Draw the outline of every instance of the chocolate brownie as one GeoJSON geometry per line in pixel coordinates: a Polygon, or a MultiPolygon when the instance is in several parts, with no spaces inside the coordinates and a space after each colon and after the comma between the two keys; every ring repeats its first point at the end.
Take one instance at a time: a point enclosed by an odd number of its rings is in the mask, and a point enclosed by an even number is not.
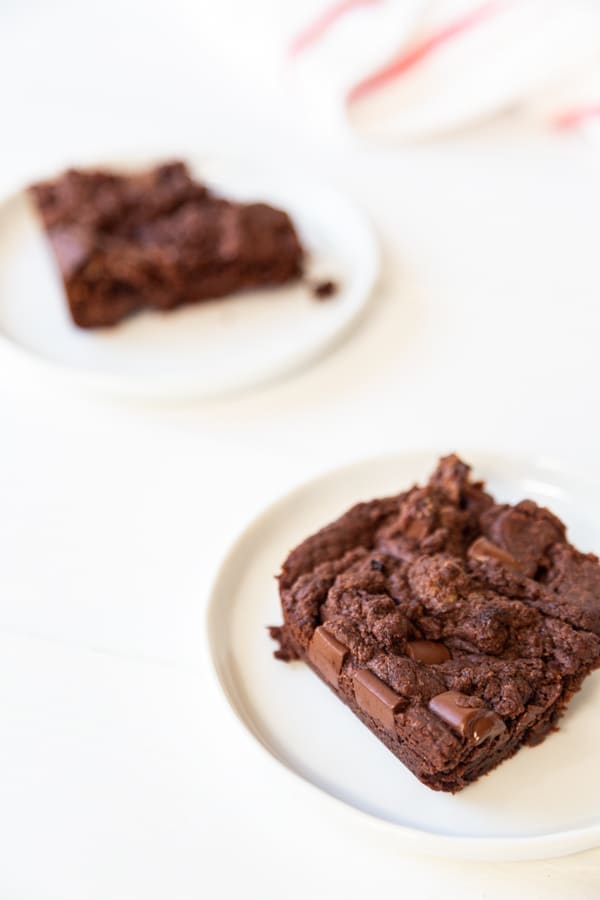
{"type": "Polygon", "coordinates": [[[585,676],[600,664],[600,562],[595,555],[579,553],[568,541],[564,525],[555,515],[528,499],[513,506],[496,503],[481,483],[470,479],[470,468],[454,455],[443,458],[427,484],[389,498],[359,504],[296,548],[285,561],[279,579],[284,625],[270,631],[280,643],[279,659],[303,659],[377,736],[426,786],[455,793],[511,756],[524,744],[535,745],[551,732],[585,676]]]}
{"type": "Polygon", "coordinates": [[[124,175],[111,172],[70,170],[55,180],[37,184],[30,188],[59,266],[73,320],[82,327],[108,326],[143,308],[165,310],[259,286],[279,286],[302,276],[304,252],[291,219],[285,212],[262,203],[243,204],[220,198],[192,178],[183,162],[171,162],[139,174],[124,175]]]}

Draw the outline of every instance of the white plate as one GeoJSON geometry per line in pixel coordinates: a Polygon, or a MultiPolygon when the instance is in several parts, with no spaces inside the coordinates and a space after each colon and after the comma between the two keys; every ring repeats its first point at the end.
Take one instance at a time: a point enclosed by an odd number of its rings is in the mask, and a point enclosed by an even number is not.
{"type": "MultiPolygon", "coordinates": [[[[213,589],[208,615],[209,644],[218,678],[237,716],[275,759],[302,778],[361,813],[367,828],[376,825],[426,853],[506,860],[557,856],[600,845],[600,780],[597,775],[600,740],[600,672],[588,679],[563,720],[560,731],[537,748],[525,748],[489,775],[454,796],[425,788],[304,665],[276,662],[265,627],[282,621],[274,578],[291,547],[358,501],[397,492],[426,477],[436,462],[433,454],[412,454],[366,462],[332,472],[297,489],[270,508],[243,533],[224,562],[213,589]]],[[[466,458],[476,463],[475,474],[486,479],[494,495],[507,502],[529,497],[549,506],[567,522],[572,540],[584,550],[600,549],[600,487],[546,465],[476,454],[466,458]]]]}
{"type": "Polygon", "coordinates": [[[325,302],[316,301],[305,284],[269,290],[257,290],[230,298],[190,306],[168,313],[144,312],[111,329],[86,331],[71,324],[62,287],[50,250],[25,193],[16,194],[0,205],[0,333],[14,349],[23,350],[38,361],[54,364],[89,384],[151,396],[181,394],[212,395],[254,384],[287,373],[316,357],[342,336],[365,306],[378,272],[378,252],[373,233],[365,219],[345,198],[329,188],[303,179],[295,172],[260,171],[232,161],[189,162],[196,175],[226,196],[247,200],[263,200],[285,208],[293,216],[310,256],[308,275],[333,279],[341,285],[338,294],[325,302]]]}

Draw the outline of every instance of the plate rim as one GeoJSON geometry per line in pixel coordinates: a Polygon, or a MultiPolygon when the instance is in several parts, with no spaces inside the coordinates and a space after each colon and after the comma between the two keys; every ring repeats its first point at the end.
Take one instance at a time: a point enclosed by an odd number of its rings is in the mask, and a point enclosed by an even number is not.
{"type": "MultiPolygon", "coordinates": [[[[228,548],[220,558],[210,584],[203,619],[204,644],[210,664],[209,673],[239,731],[287,776],[291,786],[304,788],[313,801],[333,812],[349,814],[358,826],[374,830],[394,840],[399,849],[411,849],[418,853],[446,858],[509,862],[557,858],[600,847],[600,819],[591,825],[534,835],[484,837],[447,835],[385,820],[339,798],[289,766],[267,746],[244,719],[223,677],[215,646],[218,629],[218,598],[222,594],[221,583],[226,581],[228,569],[255,530],[276,516],[278,512],[297,496],[314,489],[334,476],[351,475],[353,471],[401,460],[405,463],[418,465],[422,461],[439,458],[439,451],[425,449],[390,452],[361,458],[336,466],[331,466],[309,478],[302,480],[258,510],[237,532],[228,548]]],[[[472,450],[460,450],[461,458],[468,459],[475,470],[481,466],[491,466],[500,462],[514,466],[531,467],[534,472],[545,473],[600,491],[600,480],[589,473],[574,472],[562,460],[537,454],[527,455],[502,451],[472,450]]]]}
{"type": "MultiPolygon", "coordinates": [[[[304,184],[342,204],[354,217],[361,230],[365,255],[363,299],[338,329],[328,336],[270,371],[262,372],[211,389],[202,375],[164,376],[121,374],[82,368],[42,354],[13,339],[0,327],[0,351],[16,363],[66,384],[114,396],[163,400],[194,397],[206,400],[233,395],[284,380],[317,362],[344,342],[370,306],[382,272],[382,253],[377,231],[368,213],[345,192],[326,180],[311,177],[310,171],[305,169],[293,178],[296,186],[304,184]]],[[[189,164],[194,171],[204,166],[225,166],[226,171],[243,172],[273,180],[275,187],[291,177],[291,172],[284,166],[270,167],[255,159],[247,160],[226,154],[205,154],[183,151],[175,156],[189,164]]],[[[157,164],[170,157],[164,154],[145,155],[103,156],[82,162],[80,169],[107,168],[124,171],[157,164]]],[[[0,216],[5,207],[27,198],[27,184],[57,176],[65,167],[45,175],[35,175],[25,184],[0,192],[0,216]]]]}

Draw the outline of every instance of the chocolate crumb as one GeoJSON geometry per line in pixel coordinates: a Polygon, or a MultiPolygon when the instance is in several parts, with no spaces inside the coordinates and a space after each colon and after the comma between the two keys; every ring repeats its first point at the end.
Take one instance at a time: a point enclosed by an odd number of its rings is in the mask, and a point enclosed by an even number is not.
{"type": "Polygon", "coordinates": [[[324,280],[313,285],[313,295],[320,300],[328,299],[333,296],[338,292],[338,284],[332,280],[324,280]]]}
{"type": "Polygon", "coordinates": [[[290,662],[299,659],[299,655],[297,651],[290,640],[288,635],[283,627],[279,626],[270,626],[267,629],[272,640],[276,641],[280,645],[278,649],[274,651],[273,655],[278,659],[286,662],[290,662]]]}

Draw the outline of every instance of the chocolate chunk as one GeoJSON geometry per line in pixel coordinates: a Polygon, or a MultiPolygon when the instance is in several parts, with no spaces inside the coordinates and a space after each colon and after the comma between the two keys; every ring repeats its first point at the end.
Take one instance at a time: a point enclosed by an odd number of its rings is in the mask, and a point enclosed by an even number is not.
{"type": "Polygon", "coordinates": [[[371,559],[370,564],[371,570],[376,571],[382,573],[385,571],[385,566],[382,561],[375,559],[371,559]]]}
{"type": "Polygon", "coordinates": [[[432,698],[429,703],[429,708],[461,735],[477,744],[489,737],[498,735],[505,730],[505,726],[501,718],[490,710],[480,706],[472,706],[473,698],[456,691],[447,691],[432,698]]]}
{"type": "Polygon", "coordinates": [[[340,642],[323,626],[319,626],[315,631],[308,648],[308,658],[325,679],[337,688],[338,684],[338,677],[343,665],[344,660],[348,652],[347,648],[340,642]]]}
{"type": "Polygon", "coordinates": [[[440,664],[452,658],[449,650],[443,643],[427,640],[415,640],[407,643],[407,654],[413,661],[422,663],[428,665],[435,665],[440,664]]]}
{"type": "Polygon", "coordinates": [[[488,510],[482,517],[481,521],[484,535],[514,558],[518,567],[526,576],[533,577],[547,551],[552,545],[565,541],[565,530],[563,524],[547,510],[528,500],[521,502],[514,507],[503,507],[488,510]]]}
{"type": "Polygon", "coordinates": [[[403,699],[386,684],[369,670],[360,668],[353,676],[353,682],[355,698],[359,706],[365,713],[378,722],[387,730],[391,732],[395,732],[395,715],[403,699]]]}
{"type": "Polygon", "coordinates": [[[513,568],[520,568],[517,560],[508,552],[484,537],[480,537],[472,543],[468,551],[469,557],[481,562],[484,562],[489,560],[507,565],[513,568]]]}

